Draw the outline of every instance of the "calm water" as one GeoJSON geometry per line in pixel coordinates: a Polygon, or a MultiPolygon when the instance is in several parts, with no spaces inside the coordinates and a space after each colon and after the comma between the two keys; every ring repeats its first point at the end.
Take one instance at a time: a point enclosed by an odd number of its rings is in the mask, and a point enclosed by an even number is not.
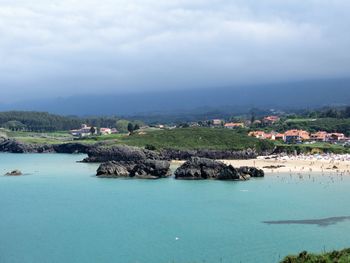
{"type": "Polygon", "coordinates": [[[301,224],[285,224],[269,225],[262,221],[312,219],[343,216],[350,216],[350,178],[331,177],[320,175],[301,179],[296,176],[282,175],[274,175],[246,182],[194,181],[177,181],[173,179],[152,180],[106,179],[93,177],[98,165],[75,163],[84,156],[49,154],[40,155],[30,154],[26,155],[0,154],[0,263],[55,262],[64,263],[115,262],[148,262],[152,263],[163,262],[276,262],[285,255],[307,249],[315,252],[346,247],[350,247],[350,220],[324,226],[301,224]],[[17,177],[1,176],[6,172],[14,169],[20,169],[28,175],[17,177]]]}

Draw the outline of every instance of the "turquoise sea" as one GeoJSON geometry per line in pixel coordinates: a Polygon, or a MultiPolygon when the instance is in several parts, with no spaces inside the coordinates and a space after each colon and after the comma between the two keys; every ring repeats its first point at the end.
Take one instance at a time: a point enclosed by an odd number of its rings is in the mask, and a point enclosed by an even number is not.
{"type": "Polygon", "coordinates": [[[172,178],[156,180],[116,179],[102,179],[94,176],[97,164],[77,163],[84,155],[36,154],[0,154],[0,263],[83,263],[142,262],[151,263],[172,262],[177,263],[214,262],[251,262],[268,263],[277,262],[285,255],[306,250],[315,252],[350,247],[350,221],[346,220],[322,226],[315,224],[267,224],[263,221],[318,219],[331,217],[350,216],[350,177],[346,177],[315,174],[301,178],[297,175],[281,174],[271,174],[262,179],[256,179],[244,182],[200,181],[178,181],[172,178]],[[20,168],[26,175],[16,177],[2,176],[8,171],[20,168]]]}

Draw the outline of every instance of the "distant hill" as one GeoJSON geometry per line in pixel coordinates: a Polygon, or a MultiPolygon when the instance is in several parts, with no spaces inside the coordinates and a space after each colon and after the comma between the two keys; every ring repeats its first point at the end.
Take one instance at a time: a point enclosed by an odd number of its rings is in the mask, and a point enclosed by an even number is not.
{"type": "Polygon", "coordinates": [[[278,84],[220,88],[176,91],[164,91],[133,94],[125,94],[115,95],[111,94],[101,95],[80,95],[63,98],[56,98],[44,100],[33,100],[4,105],[0,105],[0,110],[24,110],[47,111],[52,113],[68,115],[129,115],[158,114],[158,115],[171,114],[183,114],[196,112],[200,113],[213,111],[237,113],[253,107],[270,108],[304,108],[319,107],[329,105],[342,105],[349,104],[350,100],[350,79],[339,79],[335,80],[300,81],[300,82],[278,84]]]}

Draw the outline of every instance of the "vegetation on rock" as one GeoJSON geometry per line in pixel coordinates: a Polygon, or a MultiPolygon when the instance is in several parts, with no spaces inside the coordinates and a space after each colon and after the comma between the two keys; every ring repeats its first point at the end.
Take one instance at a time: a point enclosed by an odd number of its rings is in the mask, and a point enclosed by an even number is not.
{"type": "Polygon", "coordinates": [[[338,251],[334,251],[326,253],[320,254],[312,254],[305,251],[301,252],[299,255],[295,256],[288,256],[281,261],[281,263],[336,263],[334,262],[341,263],[346,263],[350,262],[350,248],[349,248],[338,251]]]}

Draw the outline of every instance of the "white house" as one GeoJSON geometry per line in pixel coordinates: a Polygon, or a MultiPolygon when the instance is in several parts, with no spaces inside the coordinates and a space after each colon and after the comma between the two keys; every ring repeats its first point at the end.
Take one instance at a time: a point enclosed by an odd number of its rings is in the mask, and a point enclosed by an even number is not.
{"type": "MultiPolygon", "coordinates": [[[[80,137],[84,137],[92,135],[91,130],[92,132],[92,127],[85,124],[82,124],[81,128],[79,129],[70,130],[70,134],[73,136],[80,137]]],[[[94,127],[95,132],[96,134],[97,129],[98,128],[94,127]]]]}

